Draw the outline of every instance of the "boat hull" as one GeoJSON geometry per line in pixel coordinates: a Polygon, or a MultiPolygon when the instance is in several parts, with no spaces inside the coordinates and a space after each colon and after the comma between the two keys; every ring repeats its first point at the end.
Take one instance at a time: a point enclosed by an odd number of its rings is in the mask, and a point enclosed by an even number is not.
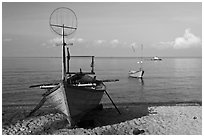
{"type": "Polygon", "coordinates": [[[59,83],[61,84],[51,93],[47,96],[47,99],[50,104],[65,115],[70,124],[70,126],[74,126],[85,114],[96,107],[100,102],[104,93],[105,89],[105,87],[103,83],[100,84],[102,85],[99,85],[98,89],[93,89],[89,87],[86,87],[72,86],[68,84],[59,83]]]}
{"type": "Polygon", "coordinates": [[[161,61],[163,59],[150,59],[153,61],[161,61]]]}
{"type": "Polygon", "coordinates": [[[142,70],[138,70],[140,71],[130,71],[129,73],[129,77],[138,78],[142,78],[144,74],[144,71],[142,70]]]}

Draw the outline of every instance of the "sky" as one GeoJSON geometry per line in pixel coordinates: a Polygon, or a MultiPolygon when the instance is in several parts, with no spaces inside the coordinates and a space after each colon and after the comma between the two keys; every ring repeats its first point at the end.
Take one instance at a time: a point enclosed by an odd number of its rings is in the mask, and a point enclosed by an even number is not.
{"type": "Polygon", "coordinates": [[[59,7],[67,7],[73,10],[77,16],[78,24],[76,32],[72,35],[65,38],[67,43],[72,42],[74,46],[70,46],[70,52],[72,56],[83,55],[90,55],[102,57],[133,57],[142,55],[146,57],[160,56],[161,57],[202,57],[202,2],[162,2],[164,3],[156,2],[103,2],[105,3],[97,2],[68,2],[64,3],[60,2],[38,2],[34,3],[28,2],[2,2],[2,57],[61,57],[61,45],[60,47],[61,37],[54,33],[51,29],[49,23],[49,19],[52,12],[59,7]],[[143,45],[143,49],[141,52],[141,45],[143,45]]]}

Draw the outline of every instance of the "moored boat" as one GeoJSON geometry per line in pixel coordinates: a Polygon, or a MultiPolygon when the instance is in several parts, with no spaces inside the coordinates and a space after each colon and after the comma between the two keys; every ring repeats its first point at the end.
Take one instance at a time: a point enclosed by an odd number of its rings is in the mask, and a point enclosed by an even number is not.
{"type": "Polygon", "coordinates": [[[71,78],[76,76],[80,79],[71,80],[73,81],[70,84],[68,81],[64,83],[60,83],[54,88],[50,89],[50,90],[46,95],[45,97],[48,102],[54,107],[58,110],[62,112],[67,118],[69,122],[73,125],[79,121],[86,113],[97,107],[97,106],[100,102],[106,88],[103,82],[94,80],[95,79],[88,75],[78,74],[76,74],[69,78],[71,79],[71,78]],[[81,80],[85,77],[89,78],[89,80],[81,80]],[[78,82],[76,81],[80,81],[80,83],[78,82]],[[92,81],[90,81],[91,78],[92,81]]]}
{"type": "Polygon", "coordinates": [[[151,60],[156,61],[161,61],[162,59],[157,56],[156,56],[152,58],[151,59],[151,60]]]}
{"type": "Polygon", "coordinates": [[[135,78],[142,78],[144,73],[144,70],[140,70],[136,71],[132,70],[133,71],[129,71],[129,76],[135,78]]]}
{"type": "Polygon", "coordinates": [[[75,126],[81,119],[85,114],[98,106],[105,92],[109,98],[120,114],[119,111],[106,91],[106,87],[103,82],[114,82],[119,80],[97,80],[95,75],[94,68],[94,56],[85,56],[92,58],[91,67],[92,68],[90,72],[82,72],[82,69],[78,72],[69,72],[69,64],[70,58],[69,47],[67,47],[67,66],[66,63],[66,58],[65,53],[66,55],[65,46],[70,45],[65,43],[64,37],[74,32],[69,30],[77,30],[77,25],[73,26],[73,21],[68,25],[64,18],[60,21],[65,21],[63,24],[54,21],[54,24],[52,21],[52,14],[54,17],[55,11],[57,16],[61,12],[66,16],[66,12],[70,12],[73,16],[73,18],[76,17],[75,13],[70,9],[62,7],[64,8],[59,8],[55,10],[51,15],[50,20],[50,25],[53,30],[58,34],[62,36],[62,79],[60,82],[51,84],[44,84],[29,86],[32,87],[39,87],[42,89],[46,89],[46,91],[43,95],[43,97],[39,104],[30,112],[28,116],[30,116],[36,111],[47,101],[56,109],[65,115],[69,124],[69,128],[75,126]],[[60,28],[61,30],[62,33],[60,33],[60,28]],[[65,30],[68,29],[68,31],[65,30]]]}
{"type": "MultiPolygon", "coordinates": [[[[142,65],[143,61],[142,60],[143,56],[143,52],[140,54],[142,54],[141,57],[141,61],[137,62],[141,65],[140,66],[139,70],[135,71],[136,70],[130,70],[128,74],[129,74],[129,77],[136,78],[142,78],[144,74],[143,66],[142,65]]],[[[141,45],[141,51],[143,51],[143,45],[141,45]]],[[[134,51],[135,51],[135,50],[134,49],[134,51]]]]}

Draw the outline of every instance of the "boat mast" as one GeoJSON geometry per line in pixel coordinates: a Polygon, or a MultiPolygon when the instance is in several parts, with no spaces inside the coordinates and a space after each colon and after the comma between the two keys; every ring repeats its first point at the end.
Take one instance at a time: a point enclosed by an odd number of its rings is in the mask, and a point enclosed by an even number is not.
{"type": "Polygon", "coordinates": [[[67,74],[69,74],[69,64],[70,58],[69,47],[67,47],[67,74]]]}
{"type": "Polygon", "coordinates": [[[53,31],[54,32],[59,35],[62,36],[62,70],[62,75],[61,77],[63,81],[67,81],[66,75],[66,71],[70,72],[69,71],[69,63],[67,60],[68,63],[68,66],[66,66],[66,47],[64,46],[68,45],[65,43],[65,37],[67,37],[74,33],[76,31],[77,27],[77,18],[75,14],[71,9],[65,7],[62,7],[55,9],[50,16],[49,23],[50,26],[53,31]],[[59,19],[58,17],[59,15],[59,19]],[[66,70],[67,68],[68,70],[66,70]]]}
{"type": "Polygon", "coordinates": [[[141,52],[142,50],[141,55],[141,60],[140,65],[141,63],[141,69],[142,69],[143,57],[143,43],[141,46],[141,52]]]}
{"type": "Polygon", "coordinates": [[[64,25],[63,23],[62,30],[62,44],[63,42],[62,47],[62,80],[65,81],[66,81],[66,63],[65,50],[65,46],[66,44],[64,38],[64,25]]]}
{"type": "Polygon", "coordinates": [[[92,60],[91,65],[92,68],[91,73],[94,73],[94,56],[92,56],[92,60]]]}

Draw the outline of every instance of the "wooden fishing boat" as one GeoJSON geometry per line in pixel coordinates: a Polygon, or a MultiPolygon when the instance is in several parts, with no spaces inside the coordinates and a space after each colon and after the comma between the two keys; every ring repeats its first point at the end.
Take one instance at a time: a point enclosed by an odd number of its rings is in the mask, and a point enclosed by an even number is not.
{"type": "MultiPolygon", "coordinates": [[[[143,56],[141,56],[141,61],[137,62],[141,65],[140,66],[139,70],[135,71],[136,70],[130,70],[128,74],[129,74],[129,77],[136,78],[142,78],[144,74],[144,71],[142,65],[143,62],[142,59],[143,56]]],[[[141,45],[141,52],[143,49],[143,45],[141,45]]],[[[135,50],[134,49],[134,51],[135,51],[135,50]]]]}
{"type": "MultiPolygon", "coordinates": [[[[62,37],[62,79],[60,82],[52,84],[44,84],[29,86],[32,87],[39,87],[42,89],[46,89],[46,91],[43,95],[43,97],[39,104],[32,110],[28,116],[30,116],[36,111],[47,101],[56,109],[58,110],[65,115],[69,123],[69,127],[72,127],[76,125],[86,113],[90,111],[98,106],[102,98],[104,93],[106,93],[113,104],[120,114],[120,112],[119,111],[108,94],[106,90],[106,87],[103,82],[114,82],[119,80],[115,79],[117,80],[97,80],[95,75],[94,68],[94,56],[80,56],[83,57],[90,57],[92,58],[91,67],[92,68],[90,72],[82,72],[81,68],[79,72],[70,72],[69,69],[69,64],[70,58],[69,47],[67,47],[67,64],[66,61],[65,50],[65,46],[70,44],[66,44],[65,41],[64,36],[67,36],[65,32],[65,29],[72,29],[76,30],[76,26],[72,26],[61,24],[63,25],[59,25],[59,23],[55,24],[54,25],[51,21],[50,24],[51,28],[58,33],[58,30],[54,30],[56,29],[52,27],[62,28],[62,35],[59,33],[62,37]],[[93,75],[95,76],[90,76],[93,75]]],[[[71,12],[75,15],[72,10],[71,10],[67,8],[57,8],[51,15],[57,11],[57,14],[59,14],[59,10],[63,10],[63,15],[64,15],[66,11],[71,12]]],[[[70,30],[69,32],[66,33],[70,33],[70,30]]]]}
{"type": "Polygon", "coordinates": [[[55,87],[51,89],[47,93],[45,97],[48,102],[54,107],[58,110],[60,111],[67,116],[68,121],[73,125],[79,121],[86,113],[97,107],[97,106],[100,102],[106,88],[103,82],[99,81],[97,81],[93,78],[90,76],[86,74],[74,74],[76,75],[74,75],[68,79],[68,81],[63,83],[63,82],[60,83],[55,87]],[[77,75],[78,79],[72,80],[71,79],[77,75]],[[81,82],[76,82],[79,81],[81,82]]]}

